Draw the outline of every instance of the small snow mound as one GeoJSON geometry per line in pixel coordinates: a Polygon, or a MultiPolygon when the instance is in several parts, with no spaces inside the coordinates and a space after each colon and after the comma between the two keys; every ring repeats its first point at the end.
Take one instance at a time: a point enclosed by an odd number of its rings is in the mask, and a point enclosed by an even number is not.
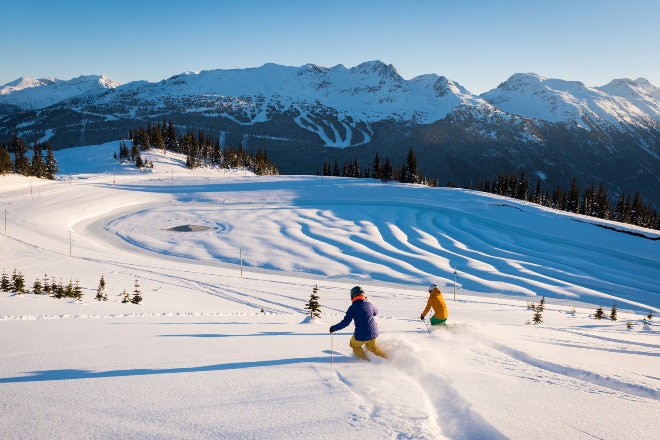
{"type": "Polygon", "coordinates": [[[300,324],[325,324],[318,318],[312,317],[308,315],[307,314],[303,320],[302,320],[300,324]]]}
{"type": "Polygon", "coordinates": [[[646,332],[654,333],[654,329],[647,323],[645,324],[644,324],[641,330],[641,331],[646,332]]]}
{"type": "Polygon", "coordinates": [[[183,232],[198,232],[207,230],[212,228],[206,226],[189,224],[187,225],[181,225],[173,227],[167,229],[168,231],[183,232]]]}

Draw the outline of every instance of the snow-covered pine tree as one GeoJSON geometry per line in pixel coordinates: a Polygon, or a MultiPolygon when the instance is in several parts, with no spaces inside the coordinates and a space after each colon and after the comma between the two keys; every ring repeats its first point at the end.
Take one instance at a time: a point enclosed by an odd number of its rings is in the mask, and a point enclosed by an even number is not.
{"type": "Polygon", "coordinates": [[[321,318],[321,312],[319,302],[320,297],[318,295],[318,287],[319,286],[315,285],[310,296],[310,299],[308,303],[307,302],[304,309],[309,310],[310,318],[321,318]]]}
{"type": "Polygon", "coordinates": [[[616,321],[617,319],[617,308],[616,303],[614,303],[611,309],[610,314],[610,318],[612,321],[616,321]]]}
{"type": "Polygon", "coordinates": [[[546,296],[543,296],[540,301],[538,307],[540,308],[540,312],[542,312],[544,311],[545,297],[546,296]]]}
{"type": "Polygon", "coordinates": [[[129,296],[125,288],[123,292],[122,291],[123,298],[122,303],[129,303],[131,301],[129,296]]]}

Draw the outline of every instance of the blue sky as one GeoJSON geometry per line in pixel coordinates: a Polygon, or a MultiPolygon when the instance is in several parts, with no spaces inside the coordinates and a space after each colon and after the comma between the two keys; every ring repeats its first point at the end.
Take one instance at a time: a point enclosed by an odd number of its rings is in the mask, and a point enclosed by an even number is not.
{"type": "Polygon", "coordinates": [[[444,75],[477,94],[494,88],[514,73],[533,72],[547,77],[581,81],[590,86],[604,85],[613,79],[643,77],[660,87],[660,2],[652,0],[622,2],[607,0],[538,1],[518,0],[391,1],[387,0],[323,1],[271,0],[166,1],[115,0],[111,2],[34,0],[27,2],[11,0],[0,7],[0,86],[21,77],[70,79],[79,75],[102,74],[122,83],[138,80],[158,81],[185,71],[257,67],[269,62],[291,66],[312,63],[328,67],[340,64],[351,67],[365,61],[378,60],[393,65],[406,80],[426,72],[444,75]]]}

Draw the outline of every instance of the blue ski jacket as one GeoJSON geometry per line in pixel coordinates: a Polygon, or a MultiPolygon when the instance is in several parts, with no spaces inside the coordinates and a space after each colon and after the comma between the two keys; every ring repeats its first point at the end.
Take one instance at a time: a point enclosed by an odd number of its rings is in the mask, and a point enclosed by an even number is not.
{"type": "Polygon", "coordinates": [[[343,320],[329,328],[332,333],[343,329],[349,325],[353,320],[355,324],[354,338],[359,341],[369,341],[378,337],[378,327],[374,318],[378,312],[377,308],[361,295],[353,299],[351,307],[349,307],[343,320]]]}

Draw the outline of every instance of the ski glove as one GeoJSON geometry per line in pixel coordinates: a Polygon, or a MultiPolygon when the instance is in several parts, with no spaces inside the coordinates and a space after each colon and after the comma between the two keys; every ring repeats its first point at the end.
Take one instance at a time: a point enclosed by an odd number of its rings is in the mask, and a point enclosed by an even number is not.
{"type": "Polygon", "coordinates": [[[331,326],[329,331],[331,335],[333,332],[332,327],[331,326]]]}
{"type": "Polygon", "coordinates": [[[424,315],[420,315],[420,319],[423,320],[425,319],[424,315]]]}

